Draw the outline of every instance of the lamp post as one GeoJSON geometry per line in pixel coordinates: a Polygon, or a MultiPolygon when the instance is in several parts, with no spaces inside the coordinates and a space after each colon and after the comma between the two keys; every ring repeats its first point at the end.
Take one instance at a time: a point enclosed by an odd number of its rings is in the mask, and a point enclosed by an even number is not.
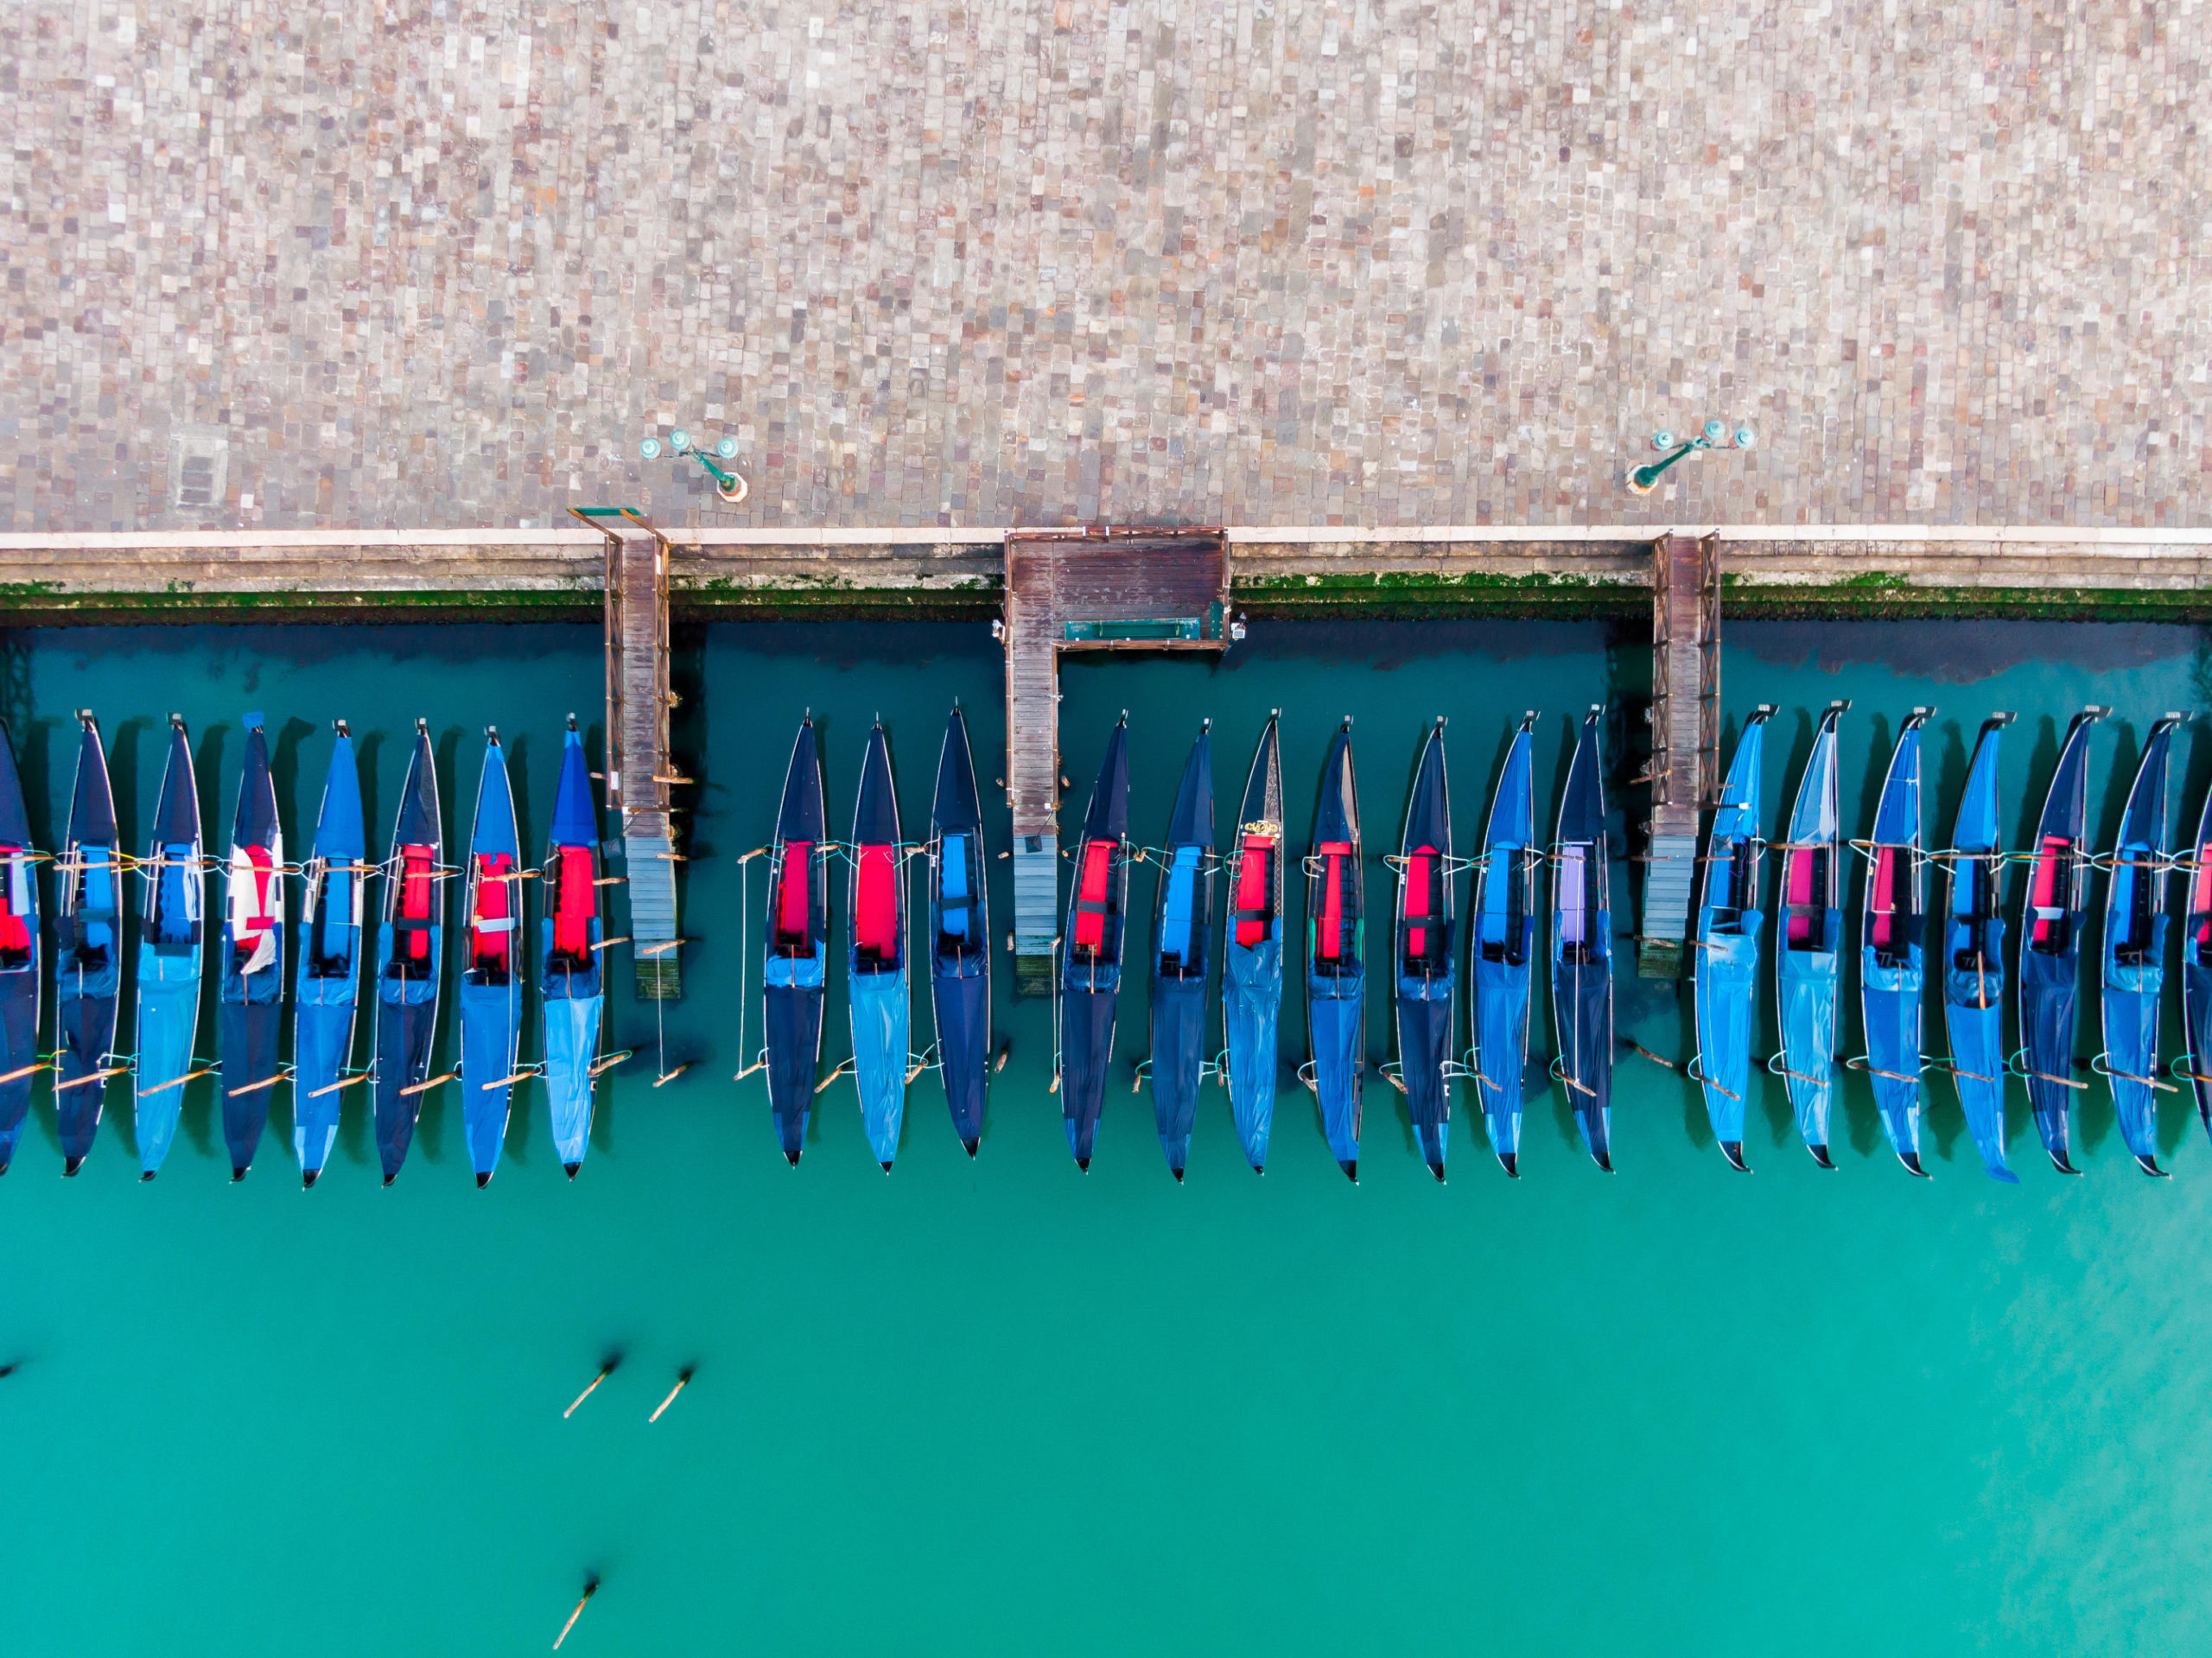
{"type": "MultiPolygon", "coordinates": [[[[658,436],[647,436],[639,442],[639,452],[645,461],[657,460],[665,452],[678,461],[688,456],[696,460],[714,480],[716,491],[725,503],[734,505],[742,503],[749,492],[749,484],[741,475],[726,469],[692,443],[691,435],[683,428],[671,429],[666,448],[658,436]]],[[[735,439],[725,435],[715,443],[715,453],[723,461],[734,461],[740,448],[735,439]]]]}
{"type": "Polygon", "coordinates": [[[1654,451],[1669,451],[1661,461],[1637,467],[1629,473],[1625,483],[1631,492],[1640,495],[1651,493],[1661,476],[1673,465],[1694,451],[1718,448],[1751,449],[1756,442],[1756,434],[1749,425],[1738,426],[1732,435],[1723,421],[1708,418],[1700,435],[1678,444],[1673,433],[1662,429],[1653,434],[1651,442],[1654,451]]]}

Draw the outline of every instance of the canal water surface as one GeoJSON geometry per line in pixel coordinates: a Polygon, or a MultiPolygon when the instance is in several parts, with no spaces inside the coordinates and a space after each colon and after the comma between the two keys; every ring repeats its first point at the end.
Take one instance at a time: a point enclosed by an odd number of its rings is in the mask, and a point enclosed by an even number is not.
{"type": "MultiPolygon", "coordinates": [[[[759,1077],[732,1080],[758,1041],[759,862],[796,721],[811,708],[826,744],[832,826],[849,820],[863,738],[879,713],[891,728],[909,835],[923,833],[944,710],[968,707],[996,846],[1004,846],[1002,678],[983,626],[718,626],[684,636],[677,748],[699,787],[684,894],[685,996],[658,1026],[618,963],[612,1032],[644,1056],[607,1079],[582,1177],[563,1180],[537,1084],[523,1087],[498,1178],[474,1189],[451,1090],[433,1093],[401,1178],[385,1191],[358,1094],[321,1185],[300,1190],[283,1091],[251,1178],[231,1185],[213,1084],[194,1083],[163,1176],[142,1186],[120,1085],[83,1175],[65,1183],[45,1091],[0,1194],[0,1448],[10,1654],[531,1652],[549,1646],[590,1572],[604,1579],[563,1651],[1840,1653],[2202,1651],[2211,1522],[2210,1150],[2185,1105],[2161,1117],[2171,1182],[2138,1175],[2099,1084],[2082,1096],[2083,1179],[2050,1173],[2013,1090],[2014,1189],[1985,1178],[1946,1082],[1929,1084],[1932,1182],[1907,1178],[1854,1091],[1827,1174],[1797,1147],[1778,1082],[1759,1081],[1745,1178],[1726,1168],[1689,1084],[1623,1050],[1610,1178],[1583,1156],[1556,1090],[1533,1097],[1516,1182],[1489,1158],[1469,1094],[1457,1096],[1449,1185],[1430,1180],[1389,1087],[1370,1087],[1359,1186],[1348,1185],[1287,1076],[1264,1179],[1243,1166],[1222,1093],[1208,1089],[1183,1186],[1171,1180],[1126,1064],[1143,1048],[1142,975],[1123,995],[1119,1064],[1089,1177],[1071,1163],[1050,1079],[1049,1005],[999,995],[1013,1046],[977,1160],[963,1155],[933,1077],[912,1086],[895,1173],[878,1170],[849,1082],[823,1092],[801,1166],[785,1166],[759,1077]],[[615,1372],[569,1420],[562,1410],[613,1355],[615,1372]],[[686,1365],[696,1379],[657,1424],[646,1419],[686,1365]],[[654,1054],[690,1070],[656,1089],[654,1054]]],[[[267,712],[290,848],[304,853],[334,715],[352,721],[381,852],[418,714],[436,738],[450,834],[466,824],[487,723],[507,742],[533,858],[549,822],[564,715],[601,727],[599,632],[584,626],[45,630],[8,637],[0,681],[43,845],[60,834],[78,707],[102,715],[128,842],[143,841],[171,709],[190,721],[212,843],[228,831],[246,708],[267,712]]],[[[1457,835],[1477,850],[1491,776],[1521,710],[1538,708],[1537,789],[1548,823],[1581,710],[1608,701],[1617,835],[1649,645],[1605,624],[1262,624],[1224,662],[1081,659],[1065,670],[1061,731],[1071,828],[1114,718],[1129,712],[1135,833],[1156,842],[1198,721],[1211,715],[1224,823],[1266,712],[1281,708],[1290,834],[1302,843],[1328,733],[1351,714],[1370,855],[1392,848],[1423,727],[1446,714],[1457,835]]],[[[2024,842],[2068,713],[2092,700],[2118,710],[2096,741],[2091,811],[2108,845],[2140,738],[2159,712],[2204,704],[2209,659],[2195,630],[2080,625],[1732,624],[1726,668],[1729,734],[1756,702],[1781,705],[1764,785],[1772,833],[1826,702],[1844,696],[1845,816],[1863,834],[1900,718],[1932,703],[1928,835],[1942,845],[1980,720],[2017,709],[2003,766],[2007,821],[2024,842]]],[[[1664,1056],[1688,1051],[1688,994],[1629,983],[1620,1029],[1664,1056]]],[[[2184,835],[2212,769],[2204,736],[2185,737],[2173,809],[2184,835]]],[[[1390,1026],[1377,988],[1368,1043],[1382,1058],[1390,1026]]],[[[834,992],[824,1067],[847,1051],[834,992]]],[[[1623,861],[1615,919],[1635,915],[1623,861]]]]}

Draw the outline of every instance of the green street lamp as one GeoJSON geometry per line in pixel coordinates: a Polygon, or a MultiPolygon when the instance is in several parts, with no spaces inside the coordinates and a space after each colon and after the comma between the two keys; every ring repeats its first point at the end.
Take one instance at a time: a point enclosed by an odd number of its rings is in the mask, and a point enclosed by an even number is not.
{"type": "MultiPolygon", "coordinates": [[[[694,444],[688,430],[680,427],[671,430],[666,448],[658,436],[647,436],[639,442],[639,452],[643,459],[649,461],[660,458],[664,452],[679,461],[688,456],[696,460],[714,480],[718,494],[728,504],[734,505],[743,503],[750,491],[747,479],[722,467],[694,444]]],[[[715,443],[715,453],[723,461],[733,461],[740,451],[736,439],[725,435],[715,443]]]]}
{"type": "Polygon", "coordinates": [[[1637,467],[1628,474],[1627,486],[1632,492],[1641,495],[1652,493],[1661,475],[1678,461],[1694,451],[1719,448],[1751,449],[1756,443],[1756,434],[1749,425],[1739,425],[1731,435],[1725,422],[1718,419],[1707,420],[1701,434],[1677,445],[1675,435],[1664,429],[1653,433],[1651,442],[1654,451],[1669,451],[1662,461],[1637,467]]]}

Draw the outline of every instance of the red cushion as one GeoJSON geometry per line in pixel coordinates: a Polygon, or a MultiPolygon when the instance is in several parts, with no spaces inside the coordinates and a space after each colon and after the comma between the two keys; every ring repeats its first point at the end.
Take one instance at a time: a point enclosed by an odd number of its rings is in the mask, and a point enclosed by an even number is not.
{"type": "MultiPolygon", "coordinates": [[[[402,848],[403,881],[399,912],[402,918],[424,920],[431,917],[435,882],[433,879],[434,848],[422,845],[409,845],[402,848]]],[[[402,936],[406,956],[418,962],[428,958],[430,941],[426,931],[411,930],[402,936]]]]}
{"type": "Polygon", "coordinates": [[[1104,918],[1114,843],[1102,840],[1092,840],[1084,843],[1078,886],[1078,909],[1076,922],[1075,943],[1078,946],[1096,950],[1103,948],[1104,918]]]}
{"type": "Polygon", "coordinates": [[[565,846],[560,848],[555,915],[555,950],[581,957],[590,949],[589,925],[596,912],[594,861],[590,848],[565,846]]]}
{"type": "Polygon", "coordinates": [[[504,964],[509,961],[512,930],[486,931],[478,924],[511,918],[514,882],[500,878],[512,873],[515,861],[505,854],[478,856],[478,873],[471,924],[470,956],[472,960],[492,960],[504,964]]]}
{"type": "MultiPolygon", "coordinates": [[[[1271,859],[1276,842],[1274,837],[1248,834],[1243,839],[1235,895],[1235,907],[1242,918],[1268,909],[1272,901],[1271,859]]],[[[1254,946],[1266,938],[1268,923],[1262,919],[1240,918],[1236,924],[1235,939],[1242,946],[1254,946]]]]}
{"type": "MultiPolygon", "coordinates": [[[[1406,866],[1404,909],[1408,924],[1428,918],[1432,865],[1437,849],[1423,845],[1408,855],[1406,866]]],[[[1406,950],[1412,956],[1425,956],[1427,930],[1418,924],[1408,924],[1406,950]]]]}
{"type": "Polygon", "coordinates": [[[895,849],[888,844],[864,845],[860,848],[856,883],[855,924],[856,944],[886,961],[896,959],[898,950],[898,902],[895,849]]]}
{"type": "Polygon", "coordinates": [[[1324,906],[1319,927],[1319,954],[1324,961],[1336,961],[1343,955],[1343,932],[1341,863],[1351,850],[1350,843],[1329,842],[1319,845],[1316,849],[1324,859],[1324,906]]]}
{"type": "Polygon", "coordinates": [[[813,843],[801,841],[785,842],[778,903],[777,929],[779,935],[794,939],[806,939],[810,934],[810,882],[813,843]]]}

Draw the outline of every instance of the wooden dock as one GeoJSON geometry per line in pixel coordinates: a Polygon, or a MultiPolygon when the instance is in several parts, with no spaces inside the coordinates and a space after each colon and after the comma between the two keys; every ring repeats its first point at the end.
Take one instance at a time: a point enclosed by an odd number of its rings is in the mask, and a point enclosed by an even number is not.
{"type": "Polygon", "coordinates": [[[604,605],[607,703],[607,802],[619,823],[630,910],[629,930],[637,994],[640,1000],[676,1000],[681,994],[676,872],[677,857],[671,790],[683,779],[675,773],[669,749],[670,711],[676,701],[670,684],[670,548],[664,537],[642,515],[629,508],[579,510],[577,515],[605,536],[604,605]]]}
{"type": "Polygon", "coordinates": [[[1676,979],[1684,975],[1690,905],[1694,900],[1700,813],[1719,786],[1719,575],[1717,537],[1668,535],[1652,543],[1653,641],[1652,756],[1641,778],[1652,790],[1637,968],[1640,977],[1676,979]]]}
{"type": "Polygon", "coordinates": [[[1226,535],[1220,530],[1096,530],[1012,531],[1006,542],[1005,602],[1000,627],[1006,654],[1007,756],[1006,780],[1014,838],[1015,985],[1018,994],[1049,994],[1059,920],[1058,816],[1060,769],[1058,734],[1059,656],[1066,651],[1220,651],[1227,647],[1228,563],[1226,535]]]}

